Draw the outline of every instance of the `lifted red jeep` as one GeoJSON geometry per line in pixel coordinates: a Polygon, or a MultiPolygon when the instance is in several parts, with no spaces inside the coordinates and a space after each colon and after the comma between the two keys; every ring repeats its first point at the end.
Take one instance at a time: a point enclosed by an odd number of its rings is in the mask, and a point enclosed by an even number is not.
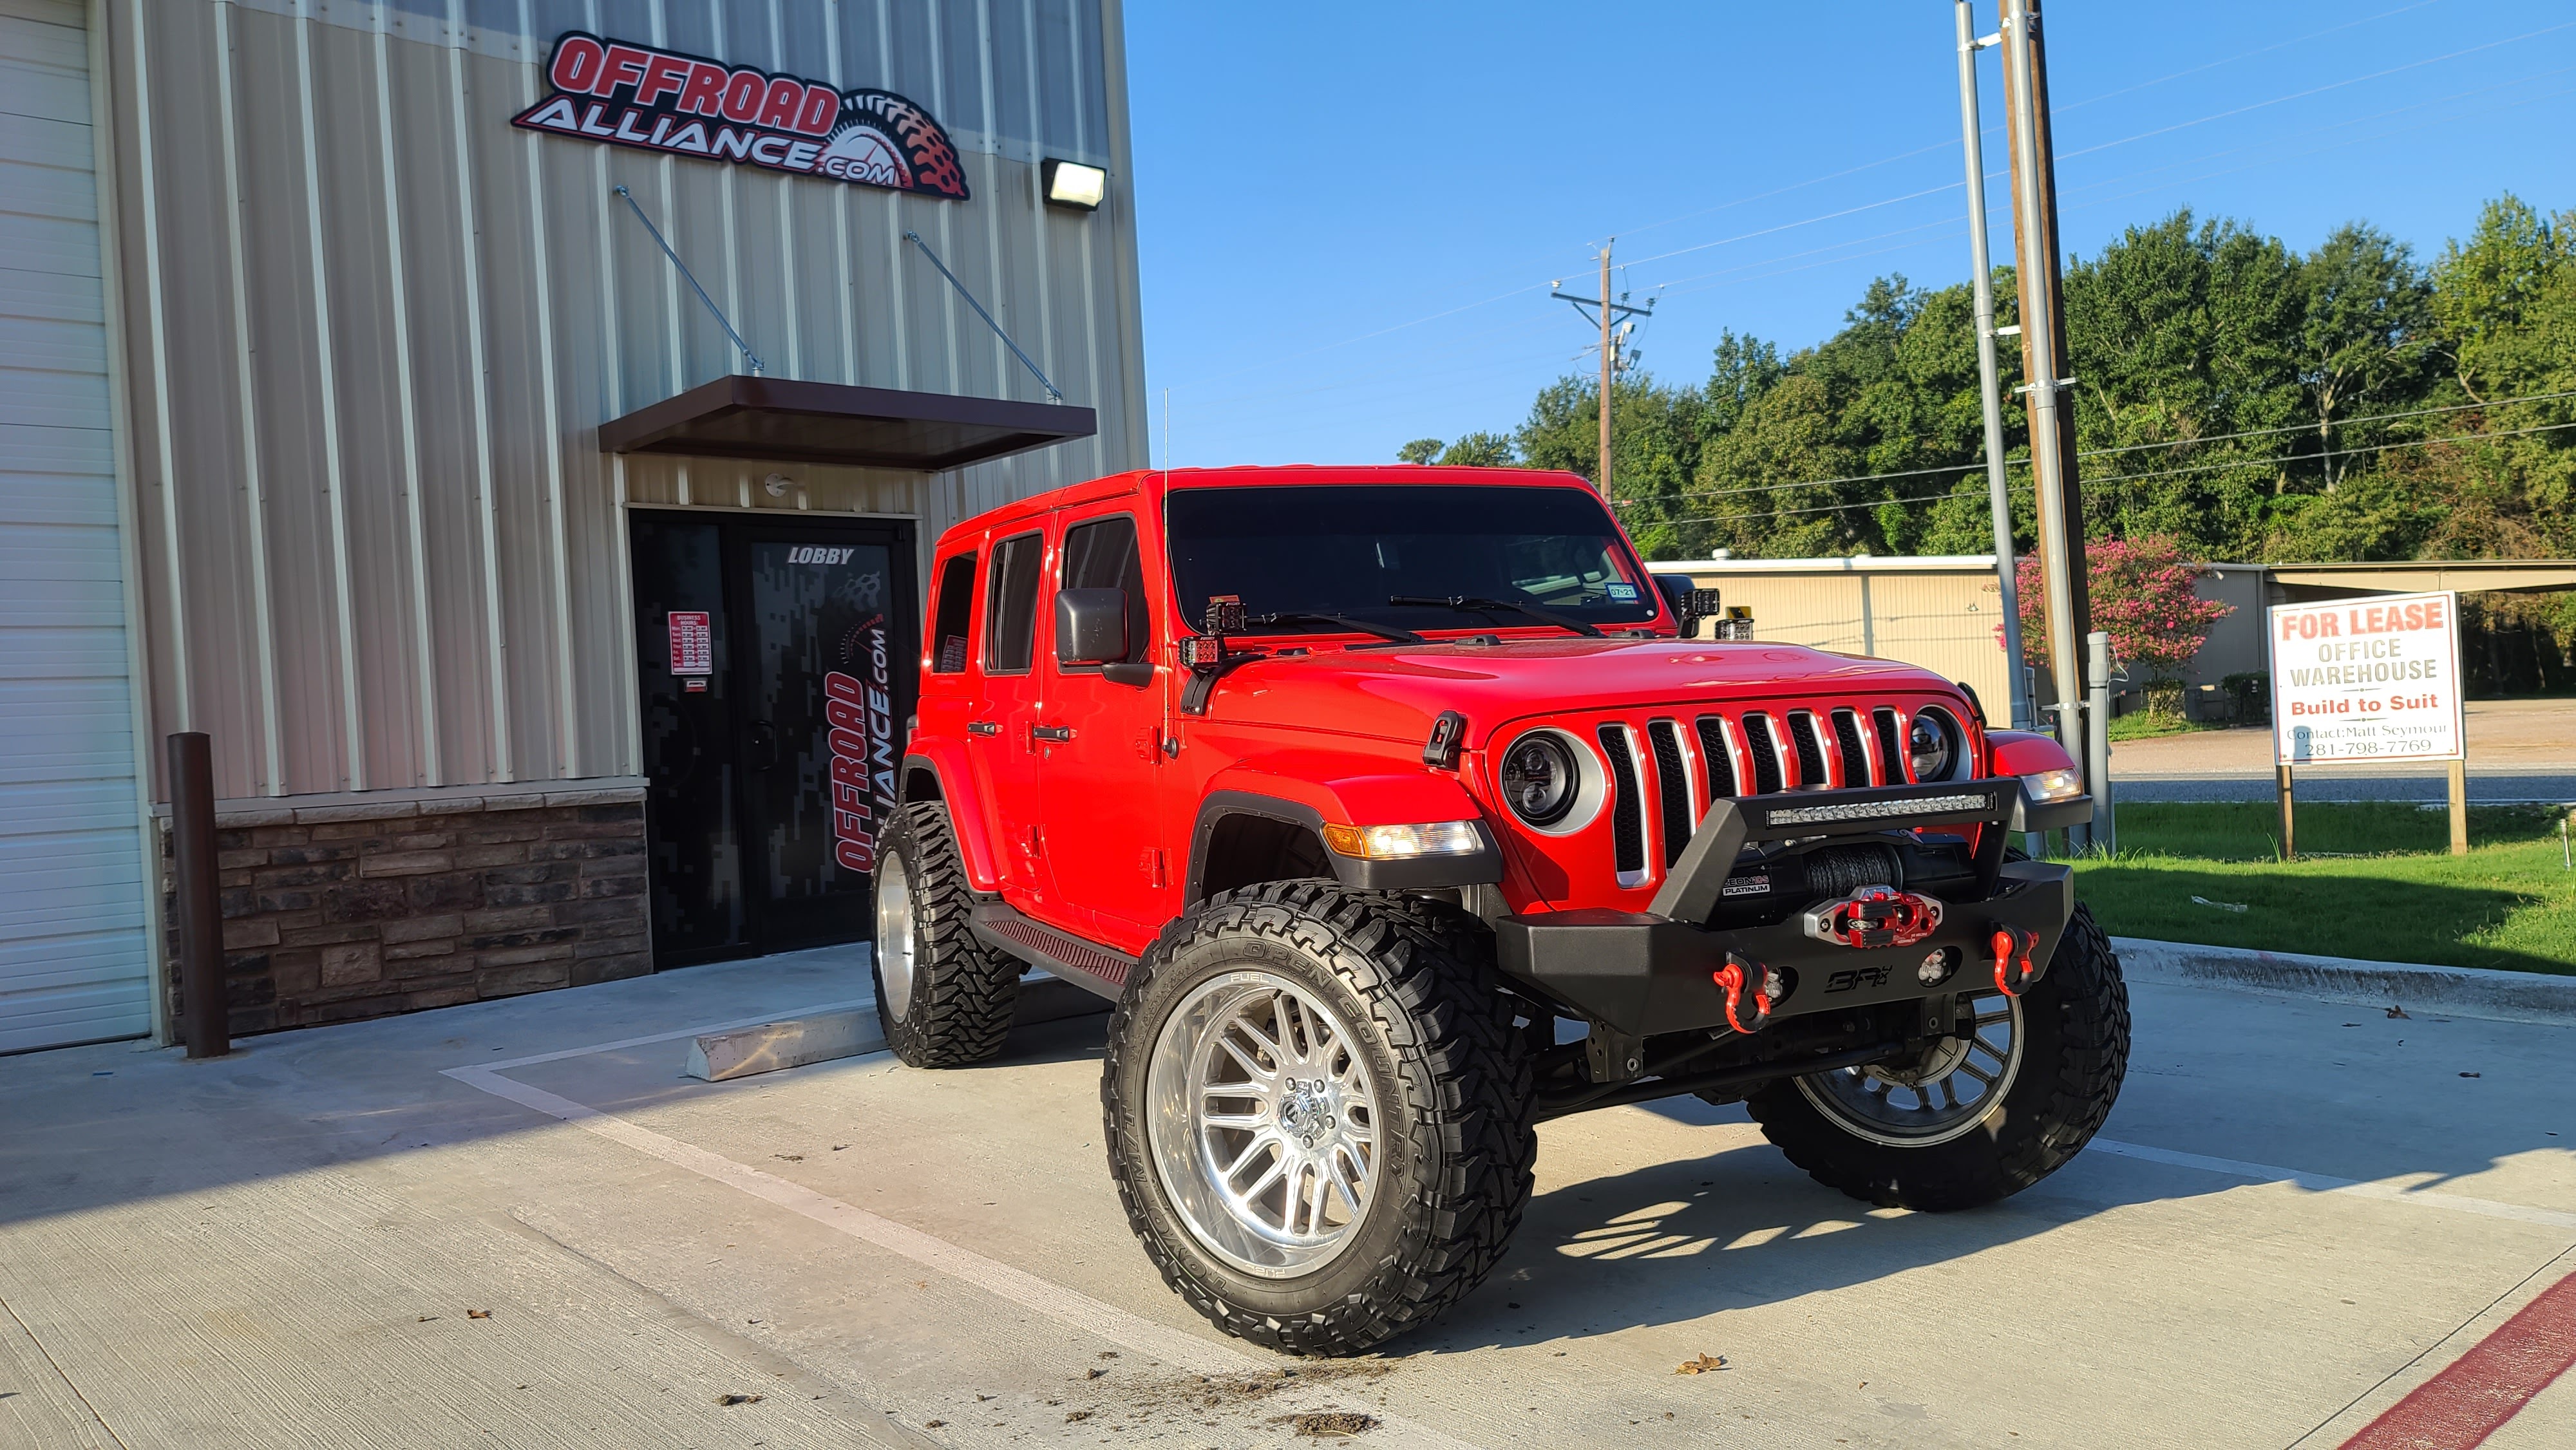
{"type": "Polygon", "coordinates": [[[997,1053],[1030,964],[1114,1000],[1102,1086],[1109,1164],[1133,1227],[1171,1287],[1225,1330],[1293,1353],[1353,1353],[1432,1320],[1496,1265],[1530,1196],[1537,1121],[1682,1093],[1747,1105],[1770,1139],[1819,1181],[1876,1204],[1942,1211],[1992,1202],[2044,1178],[2087,1143],[2121,1084],[2130,1026],[2119,964],[2058,865],[2019,859],[2008,835],[2089,819],[2091,804],[2066,755],[2047,737],[1988,729],[1973,694],[1920,668],[1798,647],[1691,639],[1715,597],[1650,575],[1597,495],[1571,474],[1497,469],[1290,467],[1130,473],[1035,496],[956,526],[940,539],[920,702],[876,879],[877,1002],[889,1041],[907,1064],[952,1067],[997,1053]]]}

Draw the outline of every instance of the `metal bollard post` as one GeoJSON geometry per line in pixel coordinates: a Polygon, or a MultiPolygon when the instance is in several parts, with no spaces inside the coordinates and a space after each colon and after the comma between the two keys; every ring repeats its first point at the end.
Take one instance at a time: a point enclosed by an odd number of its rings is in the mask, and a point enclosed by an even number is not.
{"type": "Polygon", "coordinates": [[[229,1052],[210,736],[199,731],[167,736],[167,762],[171,789],[179,948],[179,979],[183,1005],[182,1031],[189,1059],[223,1056],[229,1052]]]}
{"type": "Polygon", "coordinates": [[[2093,845],[2105,856],[2116,851],[2116,828],[2109,769],[2110,665],[2109,634],[2097,630],[2087,634],[2089,679],[2084,760],[2088,790],[2094,800],[2093,845]]]}

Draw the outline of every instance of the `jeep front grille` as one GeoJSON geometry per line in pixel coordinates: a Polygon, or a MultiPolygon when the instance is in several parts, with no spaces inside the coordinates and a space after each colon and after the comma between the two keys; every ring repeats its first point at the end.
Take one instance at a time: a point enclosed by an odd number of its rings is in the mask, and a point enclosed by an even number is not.
{"type": "Polygon", "coordinates": [[[1612,810],[1615,867],[1623,885],[1634,884],[1645,876],[1645,853],[1643,807],[1638,770],[1629,729],[1625,725],[1613,723],[1600,726],[1597,736],[1609,763],[1613,797],[1612,810]]]}
{"type": "Polygon", "coordinates": [[[1678,724],[1670,719],[1657,719],[1648,725],[1659,794],[1658,802],[1664,865],[1668,868],[1678,861],[1693,832],[1698,813],[1692,809],[1692,790],[1678,724]]]}
{"type": "Polygon", "coordinates": [[[1742,732],[1752,767],[1752,791],[1756,794],[1769,794],[1786,788],[1777,737],[1774,733],[1770,717],[1762,712],[1750,712],[1742,717],[1742,732]]]}
{"type": "Polygon", "coordinates": [[[1881,706],[1873,712],[1874,730],[1879,749],[1877,758],[1881,766],[1876,784],[1912,783],[1912,773],[1905,739],[1906,724],[1895,709],[1881,706]]]}
{"type": "Polygon", "coordinates": [[[1788,726],[1798,768],[1798,784],[1810,787],[1826,786],[1836,784],[1828,767],[1824,747],[1819,737],[1814,715],[1810,711],[1800,710],[1788,713],[1788,726]]]}
{"type": "Polygon", "coordinates": [[[1593,729],[1607,765],[1608,809],[1615,869],[1622,887],[1648,885],[1677,862],[1712,802],[1810,790],[1893,786],[1911,783],[1904,747],[1910,717],[1901,709],[1881,706],[1707,713],[1597,721],[1593,729]]]}

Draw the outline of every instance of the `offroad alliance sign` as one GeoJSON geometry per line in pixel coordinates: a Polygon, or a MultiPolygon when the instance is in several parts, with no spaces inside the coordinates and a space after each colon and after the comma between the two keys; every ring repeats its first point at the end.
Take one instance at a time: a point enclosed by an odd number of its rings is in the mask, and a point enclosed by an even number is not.
{"type": "Polygon", "coordinates": [[[2272,606],[2268,615],[2276,763],[2283,765],[2447,760],[2465,757],[2457,627],[2457,594],[2445,592],[2272,606]]]}
{"type": "Polygon", "coordinates": [[[511,119],[517,127],[615,145],[957,200],[970,197],[957,150],[930,113],[902,96],[875,88],[841,92],[828,84],[572,30],[558,37],[545,70],[553,92],[511,119]]]}

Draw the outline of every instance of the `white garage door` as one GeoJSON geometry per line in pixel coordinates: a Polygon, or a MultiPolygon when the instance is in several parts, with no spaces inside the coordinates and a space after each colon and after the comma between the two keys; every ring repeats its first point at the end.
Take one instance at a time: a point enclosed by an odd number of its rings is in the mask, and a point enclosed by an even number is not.
{"type": "Polygon", "coordinates": [[[83,6],[76,0],[0,0],[0,1052],[143,1034],[149,1029],[148,975],[122,595],[83,6]]]}

